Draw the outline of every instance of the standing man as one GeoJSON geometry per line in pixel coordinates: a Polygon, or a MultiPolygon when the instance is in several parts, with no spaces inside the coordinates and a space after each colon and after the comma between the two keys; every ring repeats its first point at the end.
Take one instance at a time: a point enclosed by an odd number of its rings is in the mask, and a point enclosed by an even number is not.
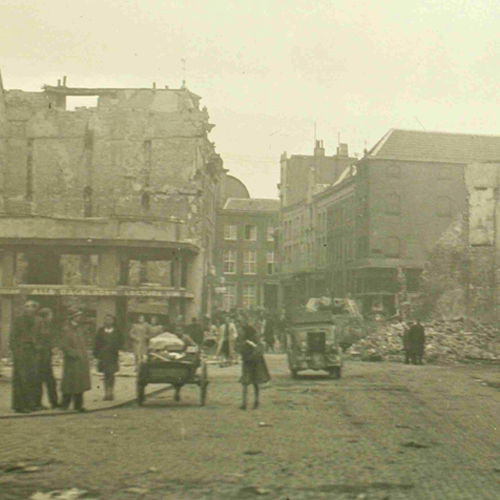
{"type": "Polygon", "coordinates": [[[61,408],[67,410],[73,399],[74,409],[81,412],[85,411],[83,404],[83,393],[91,389],[90,366],[84,337],[82,324],[83,312],[79,310],[69,314],[62,336],[61,347],[64,354],[63,377],[61,384],[62,399],[61,408]]]}
{"type": "Polygon", "coordinates": [[[163,326],[159,324],[158,317],[156,316],[152,316],[150,320],[151,322],[149,326],[149,330],[151,337],[154,337],[162,333],[163,333],[163,326]]]}
{"type": "Polygon", "coordinates": [[[14,364],[13,371],[12,394],[12,407],[15,412],[20,413],[29,413],[37,410],[37,394],[38,390],[37,383],[37,343],[38,331],[40,327],[40,319],[35,316],[39,307],[38,303],[32,300],[28,300],[24,306],[22,315],[14,320],[10,336],[10,348],[12,352],[14,364]]]}
{"type": "Polygon", "coordinates": [[[38,311],[38,316],[41,320],[40,327],[38,331],[38,381],[36,406],[42,409],[47,409],[42,406],[43,385],[45,385],[48,399],[53,410],[59,407],[56,383],[52,369],[52,351],[56,338],[54,319],[54,315],[51,309],[45,308],[38,311]]]}
{"type": "Polygon", "coordinates": [[[423,363],[422,359],[423,357],[425,346],[425,333],[424,328],[421,324],[419,319],[417,319],[415,324],[413,324],[409,331],[408,338],[409,336],[409,347],[411,360],[413,364],[422,365],[423,363]]]}
{"type": "Polygon", "coordinates": [[[229,315],[226,315],[224,324],[221,325],[219,329],[219,341],[217,353],[217,356],[221,358],[220,361],[220,366],[231,366],[234,354],[234,343],[237,336],[236,328],[229,315]]]}
{"type": "Polygon", "coordinates": [[[196,317],[193,317],[191,324],[186,327],[186,334],[201,348],[204,338],[204,330],[202,326],[198,321],[196,317]]]}
{"type": "Polygon", "coordinates": [[[137,372],[145,354],[147,354],[147,348],[148,342],[150,335],[150,325],[146,323],[144,315],[139,315],[136,323],[134,323],[130,331],[129,335],[132,340],[135,359],[135,371],[137,372]]]}

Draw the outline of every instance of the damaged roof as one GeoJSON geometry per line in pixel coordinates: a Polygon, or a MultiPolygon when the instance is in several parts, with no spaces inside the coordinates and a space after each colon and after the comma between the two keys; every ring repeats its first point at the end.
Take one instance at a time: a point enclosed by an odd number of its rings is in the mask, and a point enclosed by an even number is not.
{"type": "Polygon", "coordinates": [[[466,164],[479,161],[500,161],[500,136],[424,131],[396,129],[391,129],[385,135],[368,153],[368,157],[383,159],[392,159],[416,161],[426,161],[460,163],[466,164]]]}
{"type": "Polygon", "coordinates": [[[229,198],[226,202],[224,206],[224,210],[230,210],[246,212],[279,212],[280,204],[279,200],[270,199],[262,198],[264,199],[238,198],[229,198]]]}

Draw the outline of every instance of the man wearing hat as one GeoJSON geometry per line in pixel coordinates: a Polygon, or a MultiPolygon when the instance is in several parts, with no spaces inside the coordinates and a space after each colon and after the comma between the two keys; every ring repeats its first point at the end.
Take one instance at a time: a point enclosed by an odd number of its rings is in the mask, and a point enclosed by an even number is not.
{"type": "Polygon", "coordinates": [[[90,366],[82,327],[83,311],[79,310],[71,310],[68,317],[62,333],[61,348],[64,354],[63,375],[61,385],[62,399],[61,408],[67,410],[72,400],[73,400],[74,409],[78,411],[85,411],[83,404],[83,393],[91,389],[90,366]]]}

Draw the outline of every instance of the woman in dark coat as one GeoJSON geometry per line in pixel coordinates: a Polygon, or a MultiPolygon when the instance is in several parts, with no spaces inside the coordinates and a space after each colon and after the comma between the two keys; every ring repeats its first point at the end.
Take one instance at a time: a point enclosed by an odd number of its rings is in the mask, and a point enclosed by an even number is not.
{"type": "Polygon", "coordinates": [[[254,400],[253,409],[259,408],[259,384],[270,382],[270,376],[263,354],[263,347],[261,342],[254,327],[249,324],[247,318],[243,318],[243,325],[238,340],[239,348],[242,360],[242,373],[240,379],[242,386],[242,402],[240,409],[246,410],[247,406],[248,385],[252,384],[254,389],[254,400]]]}
{"type": "Polygon", "coordinates": [[[90,367],[81,320],[83,315],[83,311],[77,311],[69,316],[63,330],[60,349],[64,352],[63,376],[61,384],[62,399],[61,408],[67,410],[73,398],[74,409],[80,411],[86,411],[83,407],[83,393],[91,389],[90,367]]]}
{"type": "Polygon", "coordinates": [[[109,401],[114,400],[115,373],[119,371],[119,350],[121,346],[121,342],[122,338],[121,334],[115,325],[115,321],[114,317],[110,315],[106,315],[104,321],[104,326],[98,329],[95,340],[94,352],[94,356],[98,361],[98,371],[104,374],[104,381],[105,393],[104,400],[109,401]]]}

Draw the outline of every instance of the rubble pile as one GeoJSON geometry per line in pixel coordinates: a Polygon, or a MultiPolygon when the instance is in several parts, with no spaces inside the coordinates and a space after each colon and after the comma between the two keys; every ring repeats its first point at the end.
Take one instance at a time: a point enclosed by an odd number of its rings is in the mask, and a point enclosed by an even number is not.
{"type": "MultiPolygon", "coordinates": [[[[423,324],[426,335],[425,358],[428,363],[446,363],[475,361],[500,362],[500,333],[495,328],[472,321],[468,329],[463,318],[459,318],[452,321],[438,320],[423,324]]],[[[367,361],[396,360],[402,360],[404,356],[403,349],[403,334],[406,326],[402,323],[393,324],[381,323],[370,329],[365,337],[352,345],[347,354],[367,361]]]]}

